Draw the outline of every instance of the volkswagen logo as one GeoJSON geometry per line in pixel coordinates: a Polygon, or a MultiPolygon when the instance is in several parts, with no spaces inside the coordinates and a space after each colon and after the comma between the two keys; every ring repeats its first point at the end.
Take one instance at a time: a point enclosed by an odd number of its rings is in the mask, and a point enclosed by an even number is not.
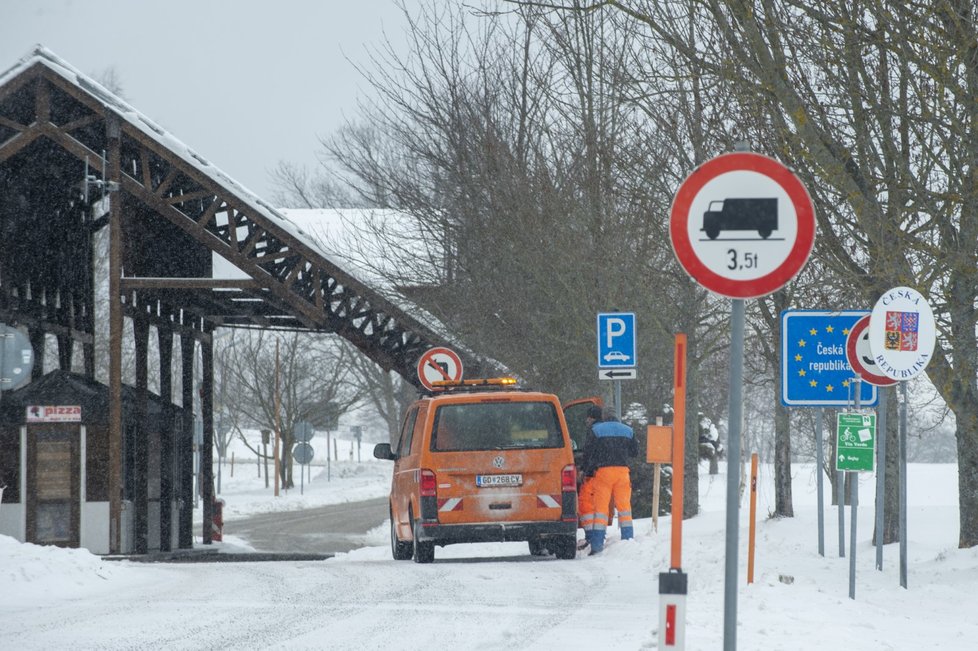
{"type": "Polygon", "coordinates": [[[505,462],[503,456],[498,456],[493,459],[492,464],[495,468],[499,468],[500,469],[504,467],[505,462]]]}

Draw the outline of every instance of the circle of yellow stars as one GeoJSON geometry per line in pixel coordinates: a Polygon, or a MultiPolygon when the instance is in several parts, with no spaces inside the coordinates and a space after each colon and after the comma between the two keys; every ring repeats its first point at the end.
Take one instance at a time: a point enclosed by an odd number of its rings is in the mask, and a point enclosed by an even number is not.
{"type": "MultiPolygon", "coordinates": [[[[824,388],[827,393],[832,393],[836,387],[828,383],[824,388]]],[[[797,343],[799,348],[804,348],[808,342],[804,339],[800,339],[797,343]]],[[[809,335],[813,337],[818,336],[818,330],[812,327],[809,331],[809,335]]],[[[816,388],[818,385],[818,381],[812,378],[809,382],[809,387],[816,388]]],[[[847,379],[842,381],[842,385],[844,389],[848,389],[851,380],[847,379]]],[[[834,332],[834,326],[829,325],[825,327],[826,333],[830,334],[834,332]]],[[[799,369],[798,372],[799,377],[805,377],[808,373],[803,369],[799,369]]],[[[797,363],[802,361],[802,356],[799,352],[794,358],[797,363]]],[[[845,327],[842,331],[843,336],[848,336],[850,329],[845,327]]]]}

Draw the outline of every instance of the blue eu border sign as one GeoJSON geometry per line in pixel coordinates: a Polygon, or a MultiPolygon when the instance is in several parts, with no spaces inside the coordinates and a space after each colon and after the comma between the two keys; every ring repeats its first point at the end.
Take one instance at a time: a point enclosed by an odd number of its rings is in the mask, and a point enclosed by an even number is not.
{"type": "Polygon", "coordinates": [[[636,366],[636,342],[635,313],[597,313],[597,336],[598,368],[628,368],[636,366]]]}
{"type": "MultiPolygon", "coordinates": [[[[839,311],[787,310],[781,313],[781,395],[782,403],[790,407],[844,407],[854,402],[855,374],[848,362],[846,352],[847,337],[852,326],[869,311],[862,310],[839,311]]],[[[876,406],[878,398],[877,388],[866,382],[860,382],[860,404],[865,407],[876,406]]]]}

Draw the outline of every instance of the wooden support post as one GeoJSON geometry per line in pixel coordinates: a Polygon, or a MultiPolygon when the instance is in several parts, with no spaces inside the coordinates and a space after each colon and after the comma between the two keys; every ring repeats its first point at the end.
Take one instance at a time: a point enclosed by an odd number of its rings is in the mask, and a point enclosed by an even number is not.
{"type": "Polygon", "coordinates": [[[173,456],[174,444],[174,421],[172,387],[172,362],[173,332],[158,328],[157,333],[159,353],[159,377],[160,397],[163,403],[163,417],[159,427],[160,445],[160,512],[159,516],[160,530],[160,551],[169,551],[171,547],[174,470],[173,456]]]}
{"type": "Polygon", "coordinates": [[[184,332],[180,338],[181,358],[181,403],[183,407],[183,416],[180,441],[178,449],[179,481],[181,488],[179,498],[180,507],[178,528],[179,532],[179,545],[181,549],[192,548],[193,544],[192,530],[194,495],[194,429],[193,400],[193,365],[195,340],[184,332]]]}
{"type": "Polygon", "coordinates": [[[149,327],[148,320],[144,318],[135,318],[133,322],[134,344],[135,344],[136,392],[135,417],[132,425],[133,447],[133,493],[132,497],[134,518],[134,553],[145,554],[148,550],[148,442],[150,428],[148,420],[148,343],[149,327]]]}
{"type": "MultiPolygon", "coordinates": [[[[653,531],[657,533],[658,527],[658,520],[660,503],[661,481],[661,464],[657,462],[653,466],[653,481],[652,504],[652,515],[653,531]]],[[[656,426],[662,426],[662,416],[656,418],[656,426]]]]}
{"type": "Polygon", "coordinates": [[[208,340],[201,343],[202,371],[201,410],[203,425],[203,439],[200,451],[200,477],[203,525],[202,538],[205,545],[212,543],[213,504],[214,496],[213,469],[213,440],[214,435],[213,422],[213,378],[214,374],[213,357],[213,340],[208,340]]]}
{"type": "Polygon", "coordinates": [[[108,142],[107,181],[110,185],[109,220],[109,420],[108,427],[109,439],[110,553],[121,553],[122,502],[122,408],[121,395],[123,314],[120,296],[122,269],[122,218],[121,171],[121,126],[117,117],[110,112],[107,117],[107,130],[108,142]]]}

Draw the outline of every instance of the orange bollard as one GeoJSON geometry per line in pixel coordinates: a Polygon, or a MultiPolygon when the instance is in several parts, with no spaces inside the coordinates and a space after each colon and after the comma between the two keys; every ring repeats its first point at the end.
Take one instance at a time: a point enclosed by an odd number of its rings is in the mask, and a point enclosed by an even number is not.
{"type": "Polygon", "coordinates": [[[678,333],[675,337],[674,402],[672,457],[673,474],[672,481],[671,563],[669,571],[659,573],[659,648],[685,649],[685,622],[688,576],[681,570],[681,542],[682,532],[684,465],[685,460],[684,429],[686,391],[686,334],[678,333]]]}
{"type": "Polygon", "coordinates": [[[674,384],[674,412],[672,430],[673,435],[672,456],[672,511],[671,534],[671,569],[681,569],[681,550],[684,488],[685,436],[684,428],[686,392],[685,376],[686,368],[686,334],[679,333],[675,337],[674,384]]]}
{"type": "Polygon", "coordinates": [[[749,522],[748,558],[747,577],[747,584],[753,583],[754,566],[755,544],[756,512],[757,486],[758,464],[758,455],[755,451],[751,457],[750,511],[749,522]]]}

